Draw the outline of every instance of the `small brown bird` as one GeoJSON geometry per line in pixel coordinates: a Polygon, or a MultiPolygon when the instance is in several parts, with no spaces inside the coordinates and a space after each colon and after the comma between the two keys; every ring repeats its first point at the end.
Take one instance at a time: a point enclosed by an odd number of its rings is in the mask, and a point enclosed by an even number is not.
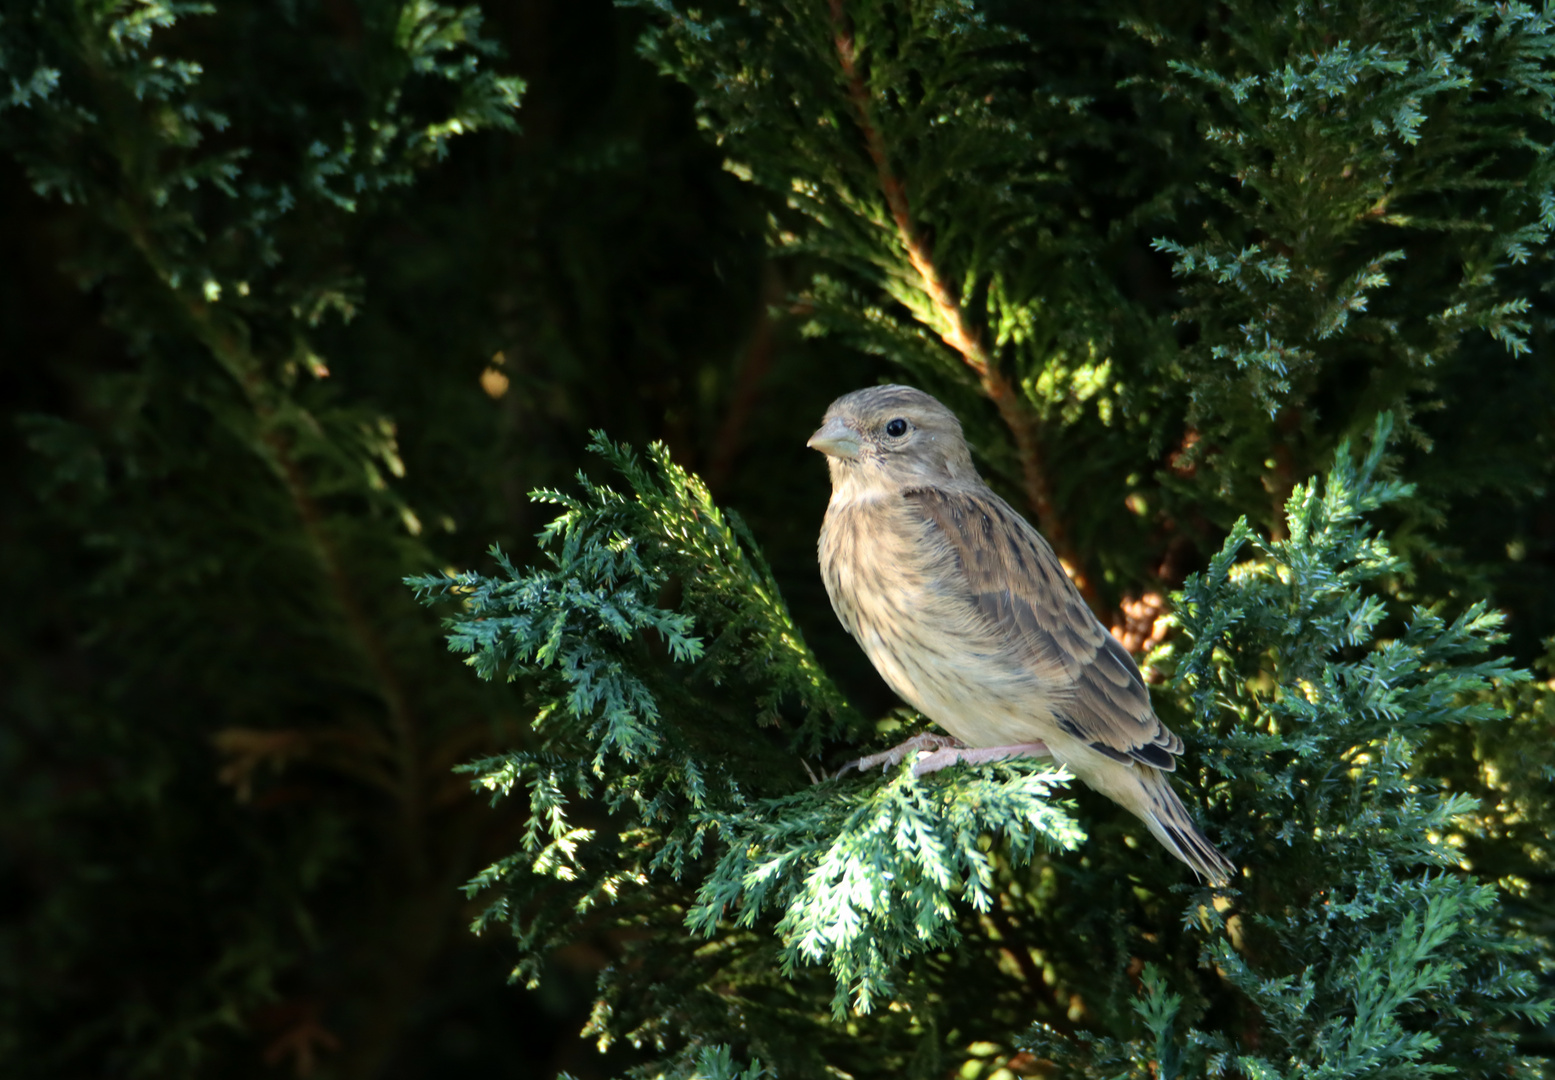
{"type": "Polygon", "coordinates": [[[835,612],[895,693],[954,737],[922,736],[843,768],[898,763],[909,753],[927,750],[913,765],[919,775],[958,762],[979,763],[1017,755],[1051,756],[1089,786],[1135,814],[1170,852],[1214,885],[1225,885],[1236,868],[1201,834],[1167,780],[1184,743],[1156,717],[1135,661],[1092,614],[1043,537],[983,482],[973,465],[959,422],[943,404],[918,389],[891,385],[858,390],[835,400],[808,445],[827,455],[833,489],[819,541],[820,568],[835,612]]]}

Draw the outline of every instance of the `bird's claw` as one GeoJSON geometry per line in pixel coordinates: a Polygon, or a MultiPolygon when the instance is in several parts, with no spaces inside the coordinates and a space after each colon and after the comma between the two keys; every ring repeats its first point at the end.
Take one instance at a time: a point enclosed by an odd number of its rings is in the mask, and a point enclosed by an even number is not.
{"type": "Polygon", "coordinates": [[[955,764],[980,765],[1020,757],[1051,757],[1051,752],[1044,742],[1034,741],[1026,743],[984,748],[968,748],[959,744],[937,750],[921,757],[914,763],[913,770],[915,776],[923,776],[955,764]]]}
{"type": "Polygon", "coordinates": [[[851,767],[861,772],[878,766],[883,770],[896,766],[911,754],[920,754],[912,768],[914,776],[923,776],[955,764],[979,765],[1015,757],[1049,757],[1052,753],[1044,743],[1039,741],[988,748],[970,748],[954,738],[923,732],[885,751],[846,763],[833,776],[840,777],[851,767]]]}
{"type": "Polygon", "coordinates": [[[878,767],[883,771],[899,764],[911,754],[929,752],[932,756],[939,751],[964,749],[964,745],[954,738],[925,732],[914,736],[887,750],[847,762],[838,769],[833,778],[841,778],[850,768],[863,772],[878,767]]]}

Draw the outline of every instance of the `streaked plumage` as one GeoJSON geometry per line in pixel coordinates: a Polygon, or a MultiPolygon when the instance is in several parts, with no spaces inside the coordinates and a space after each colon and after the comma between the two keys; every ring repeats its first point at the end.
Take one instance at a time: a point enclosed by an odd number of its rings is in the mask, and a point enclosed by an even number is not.
{"type": "Polygon", "coordinates": [[[1138,816],[1167,849],[1212,883],[1224,885],[1235,868],[1204,838],[1167,782],[1183,743],[1155,717],[1146,687],[1132,658],[1092,614],[1041,535],[983,482],[976,472],[956,417],[933,397],[909,387],[883,385],[845,395],[833,403],[809,445],[827,454],[833,490],[819,542],[820,566],[835,612],[894,691],[967,748],[944,747],[917,760],[917,772],[931,771],[957,760],[985,761],[1013,754],[1051,755],[1081,780],[1138,816]]]}

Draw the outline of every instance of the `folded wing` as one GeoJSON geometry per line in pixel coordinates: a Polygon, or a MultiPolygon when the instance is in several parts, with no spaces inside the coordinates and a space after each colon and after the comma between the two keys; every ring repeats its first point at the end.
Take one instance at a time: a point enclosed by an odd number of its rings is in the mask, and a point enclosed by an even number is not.
{"type": "Polygon", "coordinates": [[[1131,656],[1092,614],[1044,538],[1005,502],[986,489],[975,491],[923,488],[904,492],[909,504],[923,514],[924,542],[946,547],[956,563],[953,585],[987,622],[1015,660],[1058,689],[1063,705],[1058,722],[1065,731],[1115,760],[1172,771],[1183,742],[1155,717],[1145,684],[1131,656]]]}

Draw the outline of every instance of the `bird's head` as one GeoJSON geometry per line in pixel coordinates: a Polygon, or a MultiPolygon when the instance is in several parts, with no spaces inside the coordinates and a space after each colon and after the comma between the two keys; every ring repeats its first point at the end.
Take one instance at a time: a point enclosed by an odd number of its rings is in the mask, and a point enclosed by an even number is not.
{"type": "Polygon", "coordinates": [[[922,390],[896,385],[885,385],[854,391],[835,400],[827,410],[822,425],[806,443],[827,455],[834,490],[855,486],[862,490],[878,488],[893,490],[920,485],[940,485],[979,481],[958,420],[950,410],[922,390]]]}

